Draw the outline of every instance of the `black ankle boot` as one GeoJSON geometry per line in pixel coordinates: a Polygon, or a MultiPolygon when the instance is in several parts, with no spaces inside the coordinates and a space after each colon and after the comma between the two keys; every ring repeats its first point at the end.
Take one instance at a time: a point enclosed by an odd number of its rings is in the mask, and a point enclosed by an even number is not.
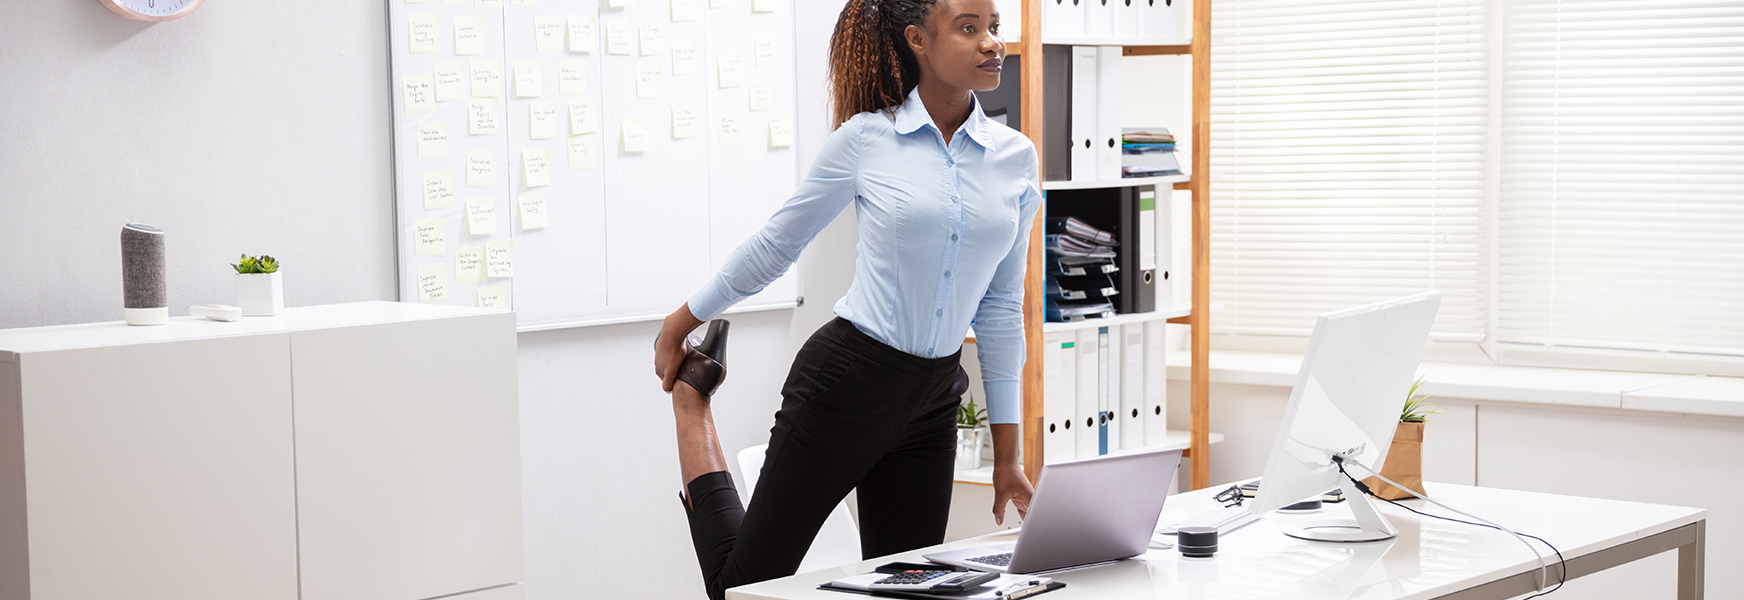
{"type": "Polygon", "coordinates": [[[702,340],[694,344],[687,339],[685,345],[685,357],[678,379],[688,384],[704,396],[709,398],[716,391],[726,376],[725,357],[729,321],[718,319],[709,322],[706,332],[702,340]]]}

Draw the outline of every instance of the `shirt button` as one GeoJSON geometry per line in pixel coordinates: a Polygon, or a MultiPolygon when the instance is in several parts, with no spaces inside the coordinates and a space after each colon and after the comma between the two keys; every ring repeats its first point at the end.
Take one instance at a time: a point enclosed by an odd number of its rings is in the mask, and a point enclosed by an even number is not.
{"type": "Polygon", "coordinates": [[[942,317],[942,310],[935,310],[935,316],[942,317]]]}
{"type": "Polygon", "coordinates": [[[952,277],[952,273],[951,271],[947,271],[943,273],[944,277],[948,279],[952,277]]]}
{"type": "Polygon", "coordinates": [[[950,240],[954,242],[958,241],[959,238],[957,234],[953,234],[950,236],[950,240]]]}

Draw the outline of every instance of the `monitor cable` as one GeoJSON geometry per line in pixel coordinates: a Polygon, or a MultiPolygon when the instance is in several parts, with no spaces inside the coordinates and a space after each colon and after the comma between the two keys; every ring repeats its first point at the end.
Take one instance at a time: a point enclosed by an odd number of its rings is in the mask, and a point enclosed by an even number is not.
{"type": "Polygon", "coordinates": [[[1364,483],[1347,472],[1344,467],[1345,457],[1334,455],[1332,459],[1341,473],[1354,483],[1361,493],[1419,515],[1469,525],[1494,529],[1511,534],[1529,549],[1538,560],[1540,574],[1536,593],[1521,600],[1529,600],[1552,593],[1560,589],[1566,581],[1566,562],[1559,550],[1552,544],[1537,536],[1519,533],[1486,520],[1453,508],[1422,495],[1383,476],[1378,472],[1359,462],[1353,460],[1349,461],[1381,480],[1391,485],[1431,504],[1480,522],[1467,521],[1423,512],[1393,500],[1378,496],[1364,483]],[[1543,588],[1548,577],[1548,567],[1542,555],[1523,537],[1537,540],[1553,550],[1557,557],[1557,564],[1561,566],[1556,586],[1547,591],[1543,588]]]}

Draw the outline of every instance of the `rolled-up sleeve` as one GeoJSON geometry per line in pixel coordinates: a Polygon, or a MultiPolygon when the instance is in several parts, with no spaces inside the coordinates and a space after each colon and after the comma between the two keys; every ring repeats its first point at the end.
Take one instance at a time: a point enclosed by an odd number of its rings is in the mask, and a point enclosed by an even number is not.
{"type": "Polygon", "coordinates": [[[1026,358],[1023,305],[1030,235],[1043,198],[1039,189],[1036,155],[1032,147],[1029,153],[1024,177],[1026,185],[1019,201],[1020,215],[1018,234],[1008,253],[997,266],[986,293],[980,301],[973,322],[977,353],[980,363],[989,421],[994,424],[1019,424],[1022,416],[1021,372],[1026,358]]]}
{"type": "Polygon", "coordinates": [[[689,299],[688,306],[697,319],[706,321],[717,317],[738,302],[757,293],[786,272],[797,259],[800,253],[843,209],[855,196],[856,177],[862,124],[861,117],[846,122],[827,138],[807,175],[793,195],[766,223],[730,254],[722,268],[689,299]]]}

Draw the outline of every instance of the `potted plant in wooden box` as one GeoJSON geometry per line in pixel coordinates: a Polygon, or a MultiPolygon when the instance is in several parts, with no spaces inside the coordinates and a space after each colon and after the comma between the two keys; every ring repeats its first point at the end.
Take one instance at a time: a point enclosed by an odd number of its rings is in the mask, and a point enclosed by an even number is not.
{"type": "Polygon", "coordinates": [[[271,256],[263,255],[257,258],[243,254],[239,264],[232,265],[236,272],[235,278],[236,304],[240,309],[243,316],[275,316],[284,310],[282,275],[278,272],[279,262],[271,256]]]}
{"type": "Polygon", "coordinates": [[[959,405],[957,423],[956,468],[962,470],[970,470],[979,468],[981,463],[981,441],[987,420],[985,409],[977,406],[971,394],[967,402],[959,405]]]}
{"type": "MultiPolygon", "coordinates": [[[[1425,382],[1425,376],[1420,376],[1408,390],[1398,425],[1381,472],[1383,477],[1406,487],[1418,494],[1426,496],[1422,478],[1422,446],[1427,417],[1441,412],[1424,401],[1434,394],[1418,395],[1425,382]]],[[[1371,476],[1363,480],[1381,498],[1397,500],[1415,497],[1411,493],[1387,483],[1379,478],[1371,476]]]]}

